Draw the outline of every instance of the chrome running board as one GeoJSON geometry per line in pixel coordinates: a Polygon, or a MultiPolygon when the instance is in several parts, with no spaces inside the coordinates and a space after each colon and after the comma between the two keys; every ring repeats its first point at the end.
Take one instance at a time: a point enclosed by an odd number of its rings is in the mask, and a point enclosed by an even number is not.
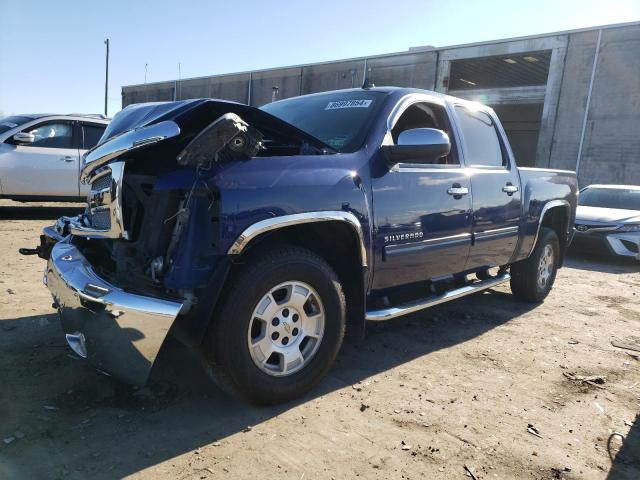
{"type": "Polygon", "coordinates": [[[507,272],[501,275],[481,281],[477,281],[459,288],[453,289],[439,295],[435,295],[400,305],[379,310],[370,311],[366,312],[366,320],[378,321],[387,320],[412,313],[443,303],[488,289],[510,280],[510,276],[507,272]]]}

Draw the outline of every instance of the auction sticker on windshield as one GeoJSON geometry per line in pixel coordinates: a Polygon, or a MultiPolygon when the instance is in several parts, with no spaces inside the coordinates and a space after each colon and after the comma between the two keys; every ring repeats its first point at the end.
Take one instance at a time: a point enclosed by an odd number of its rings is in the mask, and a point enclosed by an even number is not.
{"type": "Polygon", "coordinates": [[[325,109],[326,110],[338,109],[349,108],[368,108],[372,104],[372,100],[368,99],[357,99],[353,100],[349,100],[335,101],[329,102],[325,109]]]}

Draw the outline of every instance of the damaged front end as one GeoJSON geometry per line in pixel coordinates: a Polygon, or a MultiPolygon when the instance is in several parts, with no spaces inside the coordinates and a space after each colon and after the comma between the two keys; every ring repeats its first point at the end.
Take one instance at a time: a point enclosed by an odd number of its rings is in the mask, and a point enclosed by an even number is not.
{"type": "Polygon", "coordinates": [[[259,110],[230,102],[198,100],[165,104],[143,105],[125,109],[115,117],[100,144],[85,156],[81,179],[90,186],[86,209],[78,217],[61,217],[54,226],[45,228],[37,253],[48,260],[45,281],[53,296],[69,345],[102,371],[139,386],[145,383],[165,337],[177,319],[196,338],[205,327],[231,261],[220,247],[221,228],[220,192],[210,179],[227,163],[246,160],[261,155],[294,155],[311,151],[321,154],[328,152],[321,142],[259,110]]]}

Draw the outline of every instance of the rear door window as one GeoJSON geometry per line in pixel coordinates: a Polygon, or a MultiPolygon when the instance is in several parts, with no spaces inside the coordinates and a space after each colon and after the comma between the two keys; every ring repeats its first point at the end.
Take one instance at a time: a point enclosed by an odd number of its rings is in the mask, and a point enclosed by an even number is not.
{"type": "Polygon", "coordinates": [[[90,124],[82,123],[82,148],[87,150],[92,148],[97,145],[98,142],[102,136],[106,128],[106,125],[90,124]]]}
{"type": "Polygon", "coordinates": [[[506,162],[502,150],[502,146],[493,119],[485,112],[472,110],[463,106],[457,105],[455,108],[461,131],[466,161],[469,166],[498,167],[505,166],[506,162]]]}

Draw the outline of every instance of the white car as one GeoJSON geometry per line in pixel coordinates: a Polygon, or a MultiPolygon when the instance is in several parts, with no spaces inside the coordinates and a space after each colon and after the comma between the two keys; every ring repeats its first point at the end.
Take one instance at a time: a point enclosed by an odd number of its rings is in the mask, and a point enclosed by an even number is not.
{"type": "Polygon", "coordinates": [[[639,250],[640,242],[640,186],[626,185],[591,185],[580,191],[575,223],[575,233],[572,245],[575,249],[586,250],[595,253],[607,253],[619,256],[640,258],[639,250]]]}
{"type": "Polygon", "coordinates": [[[109,118],[99,115],[68,115],[36,114],[34,115],[18,115],[0,118],[0,198],[7,198],[24,201],[51,200],[61,201],[85,199],[90,187],[80,183],[79,178],[82,155],[97,144],[109,122],[109,118]]]}

